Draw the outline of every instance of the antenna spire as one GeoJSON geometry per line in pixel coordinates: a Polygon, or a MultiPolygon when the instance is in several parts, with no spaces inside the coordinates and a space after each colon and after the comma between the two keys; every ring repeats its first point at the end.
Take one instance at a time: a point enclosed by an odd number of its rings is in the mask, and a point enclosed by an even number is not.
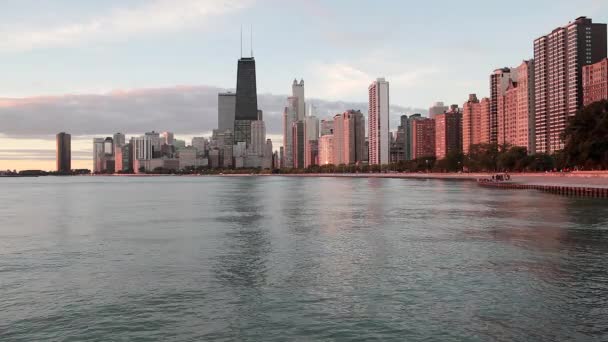
{"type": "Polygon", "coordinates": [[[253,54],[253,26],[251,23],[250,41],[251,53],[251,54],[252,59],[254,55],[253,54]]]}
{"type": "Polygon", "coordinates": [[[243,28],[241,24],[240,39],[240,49],[241,53],[240,54],[242,59],[243,57],[243,28]]]}

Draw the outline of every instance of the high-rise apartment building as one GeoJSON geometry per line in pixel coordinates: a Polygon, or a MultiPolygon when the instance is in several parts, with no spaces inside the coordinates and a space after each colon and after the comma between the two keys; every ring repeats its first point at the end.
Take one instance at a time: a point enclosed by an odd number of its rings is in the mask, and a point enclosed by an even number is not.
{"type": "Polygon", "coordinates": [[[505,68],[497,69],[491,74],[490,79],[490,121],[490,143],[499,143],[499,128],[502,114],[500,105],[500,101],[504,95],[511,80],[516,80],[517,76],[516,72],[510,68],[506,67],[505,68]]]}
{"type": "Polygon", "coordinates": [[[360,111],[349,110],[349,111],[334,116],[334,135],[333,143],[334,151],[333,156],[334,160],[334,164],[338,165],[343,164],[355,164],[364,161],[365,145],[365,119],[363,115],[360,111]]]}
{"type": "Polygon", "coordinates": [[[463,105],[462,124],[463,153],[468,154],[470,150],[470,146],[478,144],[481,142],[481,106],[476,94],[469,94],[469,100],[463,105]]]}
{"type": "Polygon", "coordinates": [[[433,119],[436,115],[441,114],[442,114],[449,109],[443,102],[435,102],[429,109],[429,118],[433,119]]]}
{"type": "Polygon", "coordinates": [[[435,157],[435,119],[422,118],[411,121],[412,145],[412,159],[427,158],[435,157]]]}
{"type": "Polygon", "coordinates": [[[333,134],[328,134],[326,135],[322,135],[319,140],[319,164],[324,165],[335,164],[334,157],[334,138],[333,134]]]}
{"type": "Polygon", "coordinates": [[[534,153],[535,149],[535,134],[534,67],[534,61],[524,61],[521,65],[513,69],[517,79],[511,78],[507,87],[503,95],[499,96],[498,101],[498,143],[502,145],[525,147],[529,153],[534,153]]]}
{"type": "Polygon", "coordinates": [[[383,78],[379,78],[368,87],[369,100],[369,116],[368,120],[369,124],[368,135],[369,133],[369,161],[370,165],[375,165],[390,164],[389,111],[389,83],[383,78]]]}
{"type": "Polygon", "coordinates": [[[604,100],[608,100],[608,59],[604,59],[594,64],[583,66],[583,105],[586,106],[598,101],[604,100]]]}
{"type": "Polygon", "coordinates": [[[56,135],[56,158],[57,172],[66,174],[71,172],[71,135],[63,132],[56,135]]]}
{"type": "Polygon", "coordinates": [[[596,63],[607,57],[607,37],[606,24],[593,23],[590,18],[580,17],[570,23],[555,29],[550,33],[538,38],[534,42],[535,96],[535,107],[536,151],[541,153],[561,150],[565,146],[561,136],[565,129],[568,118],[574,115],[583,104],[583,66],[596,63]]]}
{"type": "Polygon", "coordinates": [[[236,100],[237,96],[235,93],[228,92],[224,93],[218,93],[218,130],[223,131],[230,130],[234,130],[234,126],[236,109],[236,100]]]}
{"type": "Polygon", "coordinates": [[[489,144],[491,141],[491,99],[486,97],[480,101],[480,135],[479,144],[489,144]]]}
{"type": "Polygon", "coordinates": [[[443,114],[436,115],[435,120],[435,155],[438,160],[444,159],[450,153],[458,151],[462,151],[462,114],[459,109],[454,108],[451,110],[443,114]]]}

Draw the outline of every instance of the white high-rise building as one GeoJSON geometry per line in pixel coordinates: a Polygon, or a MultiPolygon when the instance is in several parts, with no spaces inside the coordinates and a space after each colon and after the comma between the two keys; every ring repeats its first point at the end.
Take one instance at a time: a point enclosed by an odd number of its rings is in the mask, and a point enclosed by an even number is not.
{"type": "Polygon", "coordinates": [[[134,153],[134,160],[149,160],[153,159],[153,148],[155,143],[155,139],[152,135],[146,135],[138,137],[132,138],[134,153]]]}
{"type": "Polygon", "coordinates": [[[390,145],[389,114],[389,83],[383,78],[379,78],[369,86],[369,128],[368,132],[369,136],[369,165],[375,165],[390,164],[390,145]]]}

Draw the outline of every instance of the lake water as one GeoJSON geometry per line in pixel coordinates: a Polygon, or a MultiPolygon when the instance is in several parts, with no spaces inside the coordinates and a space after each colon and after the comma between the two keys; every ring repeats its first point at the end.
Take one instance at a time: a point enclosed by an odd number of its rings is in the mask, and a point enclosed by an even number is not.
{"type": "Polygon", "coordinates": [[[608,341],[608,202],[599,200],[574,199],[531,191],[499,191],[464,182],[389,179],[167,177],[151,178],[101,177],[0,179],[0,341],[459,341],[608,341]]]}

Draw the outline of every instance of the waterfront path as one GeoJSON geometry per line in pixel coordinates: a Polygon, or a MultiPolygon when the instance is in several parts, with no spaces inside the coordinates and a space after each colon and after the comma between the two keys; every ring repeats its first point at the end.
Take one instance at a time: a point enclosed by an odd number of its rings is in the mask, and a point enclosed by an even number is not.
{"type": "MultiPolygon", "coordinates": [[[[514,173],[510,174],[514,183],[530,185],[578,187],[585,188],[591,187],[596,188],[608,188],[608,172],[573,172],[571,173],[514,173]]],[[[356,174],[296,174],[292,175],[288,174],[278,176],[295,177],[335,177],[358,178],[394,178],[417,179],[435,179],[452,180],[475,181],[482,178],[489,178],[493,175],[490,173],[358,173],[356,174]]]]}

